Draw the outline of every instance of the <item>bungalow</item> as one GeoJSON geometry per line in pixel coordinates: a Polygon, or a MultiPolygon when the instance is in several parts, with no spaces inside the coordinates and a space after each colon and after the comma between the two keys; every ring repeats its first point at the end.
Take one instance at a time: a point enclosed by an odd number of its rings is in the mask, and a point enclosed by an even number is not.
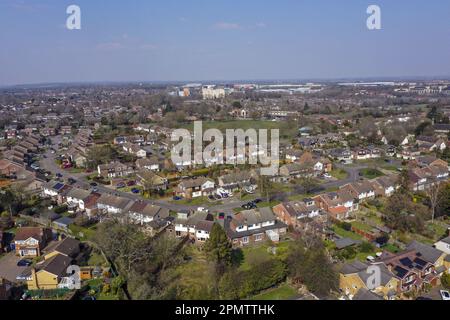
{"type": "Polygon", "coordinates": [[[229,238],[232,242],[233,246],[244,246],[262,242],[267,239],[269,239],[274,242],[280,242],[280,235],[287,233],[287,225],[277,219],[270,208],[260,208],[256,209],[242,211],[232,217],[228,217],[224,222],[224,228],[229,238]]]}
{"type": "Polygon", "coordinates": [[[196,179],[190,179],[180,182],[176,190],[175,189],[176,195],[189,199],[210,195],[214,193],[215,189],[215,184],[213,180],[201,177],[196,179]]]}
{"type": "Polygon", "coordinates": [[[52,234],[51,230],[46,228],[32,227],[24,227],[18,229],[15,236],[14,243],[16,255],[23,257],[32,258],[40,256],[42,250],[52,238],[52,234]]]}

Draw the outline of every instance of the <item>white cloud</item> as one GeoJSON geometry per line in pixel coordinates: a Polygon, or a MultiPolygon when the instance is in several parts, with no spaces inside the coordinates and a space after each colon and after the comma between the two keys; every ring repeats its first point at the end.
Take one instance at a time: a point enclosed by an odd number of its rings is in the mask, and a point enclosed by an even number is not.
{"type": "Polygon", "coordinates": [[[224,22],[220,22],[218,23],[217,23],[213,26],[217,29],[224,30],[234,30],[239,29],[241,28],[240,24],[236,23],[224,22]]]}

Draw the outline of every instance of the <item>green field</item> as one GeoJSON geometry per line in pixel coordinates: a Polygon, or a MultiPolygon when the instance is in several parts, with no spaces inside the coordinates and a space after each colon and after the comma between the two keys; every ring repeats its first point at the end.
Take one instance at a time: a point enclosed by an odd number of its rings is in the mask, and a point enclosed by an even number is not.
{"type": "Polygon", "coordinates": [[[345,170],[341,169],[335,169],[330,173],[332,177],[333,177],[339,180],[343,180],[347,178],[348,178],[348,174],[345,170]]]}

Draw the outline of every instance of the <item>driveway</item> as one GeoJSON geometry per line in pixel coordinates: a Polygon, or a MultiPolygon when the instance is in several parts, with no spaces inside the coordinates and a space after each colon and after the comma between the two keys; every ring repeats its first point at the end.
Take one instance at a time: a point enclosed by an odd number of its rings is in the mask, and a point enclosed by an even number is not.
{"type": "Polygon", "coordinates": [[[23,273],[27,268],[28,267],[21,267],[17,266],[17,262],[22,259],[20,257],[16,256],[14,252],[11,252],[1,258],[0,259],[0,278],[3,278],[13,283],[17,283],[20,282],[16,280],[16,277],[23,273]]]}

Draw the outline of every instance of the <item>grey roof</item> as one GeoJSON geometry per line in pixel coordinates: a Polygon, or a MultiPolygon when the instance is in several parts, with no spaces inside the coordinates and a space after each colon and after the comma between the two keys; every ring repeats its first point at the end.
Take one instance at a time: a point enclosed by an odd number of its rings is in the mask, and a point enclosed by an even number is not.
{"type": "Polygon", "coordinates": [[[361,244],[361,241],[348,238],[342,238],[334,241],[337,249],[341,249],[355,245],[361,244]]]}
{"type": "Polygon", "coordinates": [[[73,219],[66,217],[61,217],[61,218],[54,221],[53,223],[54,223],[61,226],[68,226],[73,223],[73,219]]]}
{"type": "Polygon", "coordinates": [[[422,259],[428,262],[433,264],[440,258],[443,253],[441,251],[430,246],[416,241],[412,241],[407,247],[407,250],[414,250],[420,253],[422,259]]]}
{"type": "Polygon", "coordinates": [[[361,288],[355,295],[353,298],[353,300],[361,300],[365,301],[372,300],[383,300],[383,298],[376,294],[364,288],[361,288]]]}
{"type": "Polygon", "coordinates": [[[44,270],[50,273],[61,277],[66,275],[66,272],[68,267],[71,263],[71,258],[68,257],[63,255],[57,255],[45,261],[41,264],[42,265],[37,266],[39,270],[44,270]]]}
{"type": "Polygon", "coordinates": [[[450,236],[449,236],[445,238],[440,240],[439,242],[443,242],[449,244],[450,244],[450,236]]]}

